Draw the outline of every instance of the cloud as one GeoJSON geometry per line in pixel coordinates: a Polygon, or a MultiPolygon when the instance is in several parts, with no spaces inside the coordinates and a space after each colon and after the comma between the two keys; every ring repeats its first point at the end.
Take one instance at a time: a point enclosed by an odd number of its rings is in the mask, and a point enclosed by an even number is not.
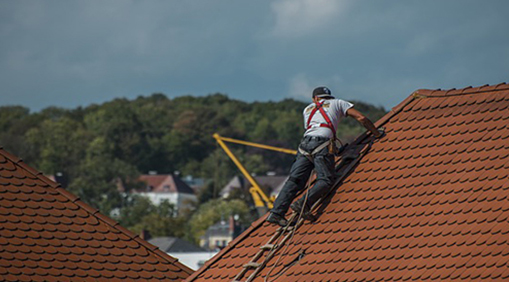
{"type": "Polygon", "coordinates": [[[309,80],[304,73],[300,73],[290,79],[289,84],[289,88],[288,92],[290,97],[302,100],[309,98],[309,93],[311,93],[312,87],[309,82],[309,80]]]}
{"type": "Polygon", "coordinates": [[[23,1],[2,1],[0,11],[0,99],[2,104],[22,104],[37,110],[50,105],[70,107],[98,103],[118,97],[132,98],[161,91],[171,97],[184,94],[202,95],[219,92],[247,101],[279,100],[288,97],[308,100],[313,87],[326,84],[339,98],[361,100],[392,107],[418,88],[459,87],[506,82],[509,71],[509,38],[505,35],[509,20],[506,14],[509,4],[506,0],[493,0],[488,4],[471,0],[434,1],[410,0],[381,1],[327,0],[265,0],[246,2],[241,1],[115,0],[107,1],[39,1],[28,4],[23,1]]]}
{"type": "Polygon", "coordinates": [[[319,86],[325,86],[329,87],[334,95],[338,95],[342,92],[343,86],[342,88],[343,79],[337,74],[325,77],[318,77],[320,78],[313,77],[304,73],[298,73],[289,80],[288,85],[288,96],[292,98],[306,101],[310,99],[311,95],[313,89],[319,86]]]}
{"type": "Polygon", "coordinates": [[[274,2],[271,6],[272,10],[275,15],[275,23],[272,32],[273,36],[294,37],[302,37],[317,31],[321,31],[323,28],[327,28],[334,19],[340,16],[346,8],[348,1],[312,0],[282,0],[274,2]]]}

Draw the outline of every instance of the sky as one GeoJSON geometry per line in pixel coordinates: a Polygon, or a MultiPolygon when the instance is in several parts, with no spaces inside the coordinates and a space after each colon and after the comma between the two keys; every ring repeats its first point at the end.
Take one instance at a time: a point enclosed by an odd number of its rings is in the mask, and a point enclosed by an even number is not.
{"type": "Polygon", "coordinates": [[[0,106],[21,105],[37,111],[50,106],[73,108],[123,98],[131,99],[162,92],[170,98],[186,95],[202,96],[214,93],[225,93],[231,98],[247,101],[280,101],[288,97],[309,102],[313,87],[326,85],[338,99],[365,101],[390,110],[417,89],[459,88],[509,82],[509,0],[388,0],[384,1],[364,0],[258,0],[254,1],[236,0],[160,0],[89,0],[85,1],[67,0],[25,1],[0,0],[0,106]]]}

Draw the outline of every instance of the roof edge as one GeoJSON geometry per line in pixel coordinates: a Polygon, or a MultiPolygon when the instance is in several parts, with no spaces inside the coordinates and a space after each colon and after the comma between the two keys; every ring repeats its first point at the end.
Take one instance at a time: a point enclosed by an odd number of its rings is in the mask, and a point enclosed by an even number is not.
{"type": "Polygon", "coordinates": [[[181,269],[188,274],[192,274],[193,270],[178,261],[178,259],[174,258],[163,252],[159,251],[157,247],[152,245],[130,231],[123,227],[117,222],[109,217],[100,213],[98,209],[96,209],[82,201],[75,195],[61,187],[61,185],[44,176],[43,173],[30,166],[23,162],[23,160],[10,153],[1,147],[0,148],[0,154],[36,177],[48,185],[60,194],[75,204],[82,208],[92,216],[108,225],[137,242],[148,250],[148,251],[170,263],[178,263],[181,269]],[[154,247],[158,250],[154,250],[152,247],[148,247],[149,245],[154,247]]]}
{"type": "Polygon", "coordinates": [[[191,281],[193,280],[207,269],[211,265],[217,261],[225,254],[232,249],[241,241],[246,237],[247,237],[260,226],[262,225],[269,213],[267,213],[261,217],[250,225],[250,227],[238,236],[233,240],[224,248],[219,252],[211,258],[205,262],[205,264],[189,276],[185,281],[191,281]]]}
{"type": "Polygon", "coordinates": [[[509,88],[509,84],[504,82],[494,85],[485,84],[481,86],[475,87],[470,86],[458,89],[455,88],[447,89],[448,90],[438,89],[433,90],[429,89],[420,89],[414,92],[417,98],[434,97],[441,97],[462,95],[475,94],[479,94],[488,92],[508,90],[509,88]]]}

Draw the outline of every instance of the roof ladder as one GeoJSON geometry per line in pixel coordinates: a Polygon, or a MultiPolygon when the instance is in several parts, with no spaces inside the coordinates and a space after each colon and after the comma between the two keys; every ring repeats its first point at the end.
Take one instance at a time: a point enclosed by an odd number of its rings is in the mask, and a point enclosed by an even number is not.
{"type": "MultiPolygon", "coordinates": [[[[294,226],[279,227],[269,240],[265,244],[261,246],[259,251],[255,255],[248,263],[244,264],[242,270],[237,274],[232,282],[249,282],[253,281],[259,273],[274,256],[281,247],[285,245],[287,241],[291,238],[293,231],[297,229],[303,223],[305,218],[301,216],[294,226]],[[249,270],[253,270],[253,272],[243,281],[242,280],[249,270]],[[268,251],[263,261],[259,262],[257,261],[268,251]],[[282,235],[284,236],[280,242],[278,242],[282,235]]],[[[349,173],[358,163],[362,157],[371,149],[372,141],[365,146],[367,144],[360,144],[343,153],[341,160],[336,167],[336,172],[337,176],[335,183],[330,187],[337,187],[338,184],[344,180],[349,173]]],[[[312,211],[321,204],[321,203],[329,194],[329,192],[317,201],[310,210],[312,211]]],[[[299,216],[294,211],[289,218],[287,222],[292,222],[299,216]]],[[[312,182],[304,191],[314,184],[312,182]]]]}
{"type": "MultiPolygon", "coordinates": [[[[237,275],[232,282],[242,282],[242,278],[246,275],[249,270],[254,270],[244,282],[251,282],[265,266],[270,260],[277,252],[290,238],[292,233],[291,231],[295,229],[303,223],[304,219],[302,217],[296,224],[295,226],[291,226],[279,227],[266,244],[262,245],[259,250],[251,260],[247,263],[243,265],[243,268],[237,275]],[[260,262],[256,262],[261,259],[264,254],[266,254],[264,259],[260,262]],[[280,242],[278,242],[282,236],[284,236],[280,242]]],[[[291,222],[296,218],[297,214],[293,212],[288,221],[291,222]]]]}

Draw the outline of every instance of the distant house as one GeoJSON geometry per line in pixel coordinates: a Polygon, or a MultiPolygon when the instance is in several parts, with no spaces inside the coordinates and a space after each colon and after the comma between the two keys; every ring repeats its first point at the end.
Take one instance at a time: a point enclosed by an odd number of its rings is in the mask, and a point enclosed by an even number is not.
{"type": "Polygon", "coordinates": [[[182,239],[174,237],[157,237],[149,240],[148,242],[158,247],[162,251],[168,253],[182,253],[201,252],[205,252],[205,249],[202,248],[182,239]]]}
{"type": "Polygon", "coordinates": [[[205,234],[201,237],[200,242],[200,246],[206,249],[213,250],[219,250],[227,246],[227,244],[241,234],[243,230],[242,226],[235,220],[234,216],[230,216],[228,221],[223,220],[219,222],[208,228],[205,234]]]}
{"type": "Polygon", "coordinates": [[[206,184],[207,183],[205,179],[201,178],[197,178],[190,175],[188,175],[180,178],[184,181],[184,182],[196,192],[201,190],[206,184]]]}
{"type": "MultiPolygon", "coordinates": [[[[284,183],[289,176],[271,175],[262,175],[260,176],[254,176],[255,180],[265,192],[269,196],[275,193],[279,192],[280,188],[284,183]]],[[[241,189],[246,191],[252,186],[247,179],[243,176],[234,176],[227,185],[226,184],[219,194],[224,198],[226,198],[236,189],[241,189]]]]}
{"type": "MultiPolygon", "coordinates": [[[[130,192],[144,196],[151,200],[155,205],[159,205],[163,200],[167,200],[176,207],[177,211],[191,206],[191,203],[197,200],[194,190],[175,174],[146,174],[140,176],[138,180],[146,184],[145,186],[139,189],[130,192]]],[[[120,187],[121,191],[125,191],[124,187],[120,187]]]]}
{"type": "Polygon", "coordinates": [[[218,251],[208,251],[185,240],[179,238],[173,237],[159,237],[148,240],[148,242],[158,247],[162,251],[179,260],[179,262],[185,265],[194,270],[200,268],[204,263],[215,255],[218,251]]]}

